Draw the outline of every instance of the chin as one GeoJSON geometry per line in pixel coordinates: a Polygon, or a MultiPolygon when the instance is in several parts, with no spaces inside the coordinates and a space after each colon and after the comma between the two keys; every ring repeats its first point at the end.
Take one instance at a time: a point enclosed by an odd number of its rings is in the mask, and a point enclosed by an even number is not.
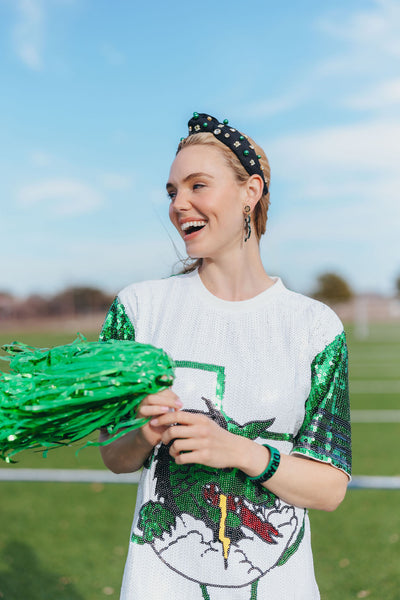
{"type": "Polygon", "coordinates": [[[203,252],[199,249],[195,249],[193,244],[189,243],[185,245],[187,254],[189,258],[196,259],[200,259],[205,258],[206,254],[207,253],[203,252]]]}

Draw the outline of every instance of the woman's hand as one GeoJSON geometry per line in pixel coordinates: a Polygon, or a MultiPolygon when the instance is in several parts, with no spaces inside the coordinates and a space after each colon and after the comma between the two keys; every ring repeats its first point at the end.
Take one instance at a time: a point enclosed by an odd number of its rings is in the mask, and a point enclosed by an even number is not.
{"type": "Polygon", "coordinates": [[[171,389],[167,389],[160,392],[148,396],[140,402],[136,417],[141,418],[146,418],[153,417],[153,419],[141,427],[137,433],[146,442],[152,447],[156,445],[161,441],[162,437],[168,426],[158,425],[153,420],[167,413],[175,414],[175,411],[179,411],[183,406],[177,395],[171,389]]]}
{"type": "Polygon", "coordinates": [[[216,468],[238,467],[240,454],[243,446],[247,446],[249,440],[233,434],[224,429],[208,417],[202,414],[180,411],[176,413],[168,413],[150,420],[150,425],[158,430],[164,429],[160,439],[164,444],[168,444],[172,441],[169,452],[177,464],[196,463],[216,468]]]}
{"type": "MultiPolygon", "coordinates": [[[[131,472],[140,469],[155,445],[159,443],[164,432],[167,426],[158,426],[149,422],[138,429],[128,432],[124,435],[111,443],[100,447],[100,450],[104,464],[112,471],[116,473],[131,472]]],[[[183,406],[178,397],[169,389],[144,398],[138,407],[137,416],[142,418],[157,417],[164,415],[170,411],[170,414],[178,414],[171,411],[178,411],[183,406]]],[[[103,442],[109,439],[110,435],[105,429],[100,431],[100,437],[99,441],[103,442]]]]}

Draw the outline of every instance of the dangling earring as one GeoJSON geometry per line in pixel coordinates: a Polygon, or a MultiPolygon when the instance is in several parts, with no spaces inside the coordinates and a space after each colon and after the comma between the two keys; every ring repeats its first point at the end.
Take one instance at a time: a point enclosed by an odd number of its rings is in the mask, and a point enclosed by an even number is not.
{"type": "Polygon", "coordinates": [[[249,205],[246,205],[244,208],[245,215],[244,218],[244,230],[245,234],[244,241],[245,242],[250,238],[251,234],[251,220],[250,213],[251,209],[249,205]]]}

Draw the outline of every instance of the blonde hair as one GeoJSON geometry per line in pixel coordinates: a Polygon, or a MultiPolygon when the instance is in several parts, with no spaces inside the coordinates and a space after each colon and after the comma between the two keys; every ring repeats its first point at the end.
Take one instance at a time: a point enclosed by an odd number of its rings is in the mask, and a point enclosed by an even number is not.
{"type": "MultiPolygon", "coordinates": [[[[248,180],[250,176],[232,150],[216,138],[212,133],[206,132],[203,132],[194,134],[182,139],[178,146],[176,154],[186,147],[197,145],[208,145],[216,148],[223,153],[227,165],[231,168],[235,175],[238,182],[243,183],[248,180]]],[[[259,146],[249,137],[245,136],[254,148],[257,155],[261,157],[259,160],[262,167],[264,175],[268,188],[268,193],[263,193],[255,207],[252,219],[256,236],[258,240],[265,233],[268,214],[268,210],[270,203],[270,195],[269,191],[270,181],[270,167],[269,162],[263,149],[259,146]]],[[[201,264],[201,258],[192,262],[190,258],[183,261],[185,273],[193,270],[201,264]]]]}

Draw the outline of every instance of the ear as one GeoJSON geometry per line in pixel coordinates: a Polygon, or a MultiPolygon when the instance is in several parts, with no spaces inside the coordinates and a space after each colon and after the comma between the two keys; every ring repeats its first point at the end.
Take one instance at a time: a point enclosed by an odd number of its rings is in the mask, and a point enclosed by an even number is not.
{"type": "Polygon", "coordinates": [[[264,183],[260,175],[254,174],[247,180],[245,187],[245,204],[249,205],[251,209],[252,213],[254,209],[259,200],[261,199],[264,187],[264,183]]]}

